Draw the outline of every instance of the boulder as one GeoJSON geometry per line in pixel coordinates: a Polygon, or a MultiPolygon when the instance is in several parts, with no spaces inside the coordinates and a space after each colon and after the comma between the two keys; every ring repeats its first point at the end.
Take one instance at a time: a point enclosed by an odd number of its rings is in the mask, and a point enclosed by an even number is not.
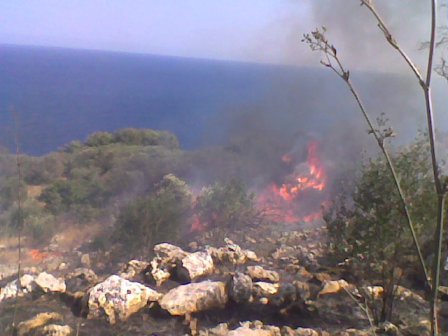
{"type": "Polygon", "coordinates": [[[234,243],[229,239],[225,237],[226,246],[218,249],[217,248],[209,247],[208,250],[209,254],[218,262],[228,262],[234,265],[239,265],[244,264],[249,261],[258,261],[260,260],[254,252],[249,250],[244,250],[238,245],[234,243]]]}
{"type": "Polygon", "coordinates": [[[61,279],[57,278],[50,274],[45,272],[42,272],[36,277],[34,281],[39,288],[45,293],[50,292],[59,292],[64,293],[66,290],[66,285],[63,279],[61,279]]]}
{"type": "Polygon", "coordinates": [[[398,327],[393,324],[390,322],[387,321],[382,323],[376,328],[376,333],[382,335],[393,336],[397,336],[400,334],[399,331],[398,327]]]}
{"type": "Polygon", "coordinates": [[[310,328],[302,328],[300,327],[296,329],[293,329],[289,327],[283,327],[282,330],[282,336],[330,336],[329,332],[315,330],[310,328]]]}
{"type": "Polygon", "coordinates": [[[239,272],[236,272],[232,277],[229,284],[229,296],[234,302],[239,303],[247,302],[251,299],[253,287],[253,283],[251,278],[249,276],[239,272]]]}
{"type": "Polygon", "coordinates": [[[131,260],[120,270],[119,275],[121,278],[129,280],[134,278],[145,271],[148,267],[149,267],[150,263],[143,261],[135,260],[131,260]]]}
{"type": "Polygon", "coordinates": [[[34,330],[43,326],[51,321],[61,320],[64,318],[60,314],[53,312],[42,313],[38,314],[29,320],[20,322],[17,326],[17,336],[24,336],[30,334],[34,330]]]}
{"type": "Polygon", "coordinates": [[[26,294],[30,293],[34,290],[36,286],[34,281],[35,277],[29,274],[24,274],[20,279],[20,285],[17,280],[17,279],[12,281],[8,283],[2,288],[0,288],[0,302],[13,298],[17,296],[21,297],[26,294]]]}
{"type": "Polygon", "coordinates": [[[174,263],[178,260],[180,260],[184,258],[184,257],[188,255],[188,252],[186,252],[179,247],[176,246],[168,243],[162,243],[154,246],[154,253],[159,257],[166,263],[170,262],[174,263]]]}
{"type": "Polygon", "coordinates": [[[183,315],[206,310],[213,308],[221,308],[225,306],[228,300],[225,283],[221,282],[205,281],[204,282],[194,283],[179,286],[171,290],[162,297],[159,301],[160,306],[172,315],[183,315]]]}
{"type": "Polygon", "coordinates": [[[254,296],[259,297],[265,297],[274,295],[278,292],[279,286],[278,284],[274,284],[265,282],[254,282],[253,285],[253,292],[254,296]]]}
{"type": "Polygon", "coordinates": [[[174,245],[167,243],[158,244],[154,247],[154,251],[156,255],[150,263],[151,269],[151,274],[156,282],[157,286],[161,286],[165,281],[169,279],[171,275],[171,271],[179,264],[182,259],[189,255],[189,253],[184,251],[180,248],[174,245]]]}
{"type": "Polygon", "coordinates": [[[262,267],[258,265],[256,266],[248,266],[247,268],[247,272],[250,277],[255,281],[265,281],[274,283],[279,282],[280,278],[278,273],[274,271],[267,270],[262,267]]]}
{"type": "Polygon", "coordinates": [[[350,285],[344,280],[342,278],[341,280],[329,281],[325,281],[322,289],[318,294],[318,296],[337,293],[344,289],[348,289],[350,285]]]}
{"type": "Polygon", "coordinates": [[[281,336],[281,332],[279,328],[274,326],[268,326],[270,325],[265,326],[262,322],[258,321],[251,322],[245,322],[241,323],[241,327],[231,331],[226,336],[281,336]]]}
{"type": "Polygon", "coordinates": [[[41,335],[42,336],[70,336],[74,334],[73,330],[70,326],[66,325],[61,325],[51,324],[42,328],[41,335]]]}
{"type": "Polygon", "coordinates": [[[184,281],[191,281],[206,275],[212,274],[214,270],[214,263],[212,258],[210,254],[206,252],[196,252],[188,255],[183,258],[179,263],[176,269],[177,276],[184,281]]]}
{"type": "Polygon", "coordinates": [[[105,315],[110,324],[115,324],[117,320],[122,321],[127,320],[129,316],[138,311],[147,305],[148,301],[153,302],[157,301],[162,296],[157,292],[139,283],[130,281],[122,278],[116,275],[112,275],[103,282],[93,287],[89,294],[88,305],[89,311],[88,318],[98,318],[105,315]]]}
{"type": "Polygon", "coordinates": [[[229,331],[229,329],[227,323],[221,323],[215,327],[206,329],[204,330],[200,330],[198,334],[200,336],[227,336],[229,331]]]}
{"type": "Polygon", "coordinates": [[[166,281],[170,278],[171,274],[167,266],[163,266],[162,260],[160,258],[156,257],[150,262],[151,268],[151,274],[156,283],[157,286],[160,286],[166,281]]]}

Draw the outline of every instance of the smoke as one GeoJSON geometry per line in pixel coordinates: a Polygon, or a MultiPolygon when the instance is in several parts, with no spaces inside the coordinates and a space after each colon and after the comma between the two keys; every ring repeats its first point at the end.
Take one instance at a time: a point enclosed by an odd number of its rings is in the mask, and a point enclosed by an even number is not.
{"type": "MultiPolygon", "coordinates": [[[[271,59],[278,63],[302,66],[318,66],[318,56],[311,53],[306,45],[300,42],[302,35],[324,25],[327,29],[330,40],[337,48],[348,68],[366,71],[403,73],[407,70],[405,65],[398,54],[387,43],[383,34],[377,26],[377,21],[365,6],[360,6],[360,0],[306,0],[302,1],[291,1],[289,10],[278,14],[275,20],[260,33],[258,38],[251,45],[248,49],[248,53],[252,59],[261,61],[271,59]]],[[[421,44],[429,40],[430,26],[430,2],[417,0],[392,1],[388,0],[373,0],[375,6],[396,39],[403,48],[415,62],[420,69],[425,70],[427,50],[420,50],[421,44]]],[[[440,17],[444,17],[445,12],[441,10],[440,17]]]]}

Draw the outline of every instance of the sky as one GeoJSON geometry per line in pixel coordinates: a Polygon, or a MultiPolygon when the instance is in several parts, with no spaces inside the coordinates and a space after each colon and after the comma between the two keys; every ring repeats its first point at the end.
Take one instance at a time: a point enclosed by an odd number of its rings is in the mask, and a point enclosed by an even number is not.
{"type": "MultiPolygon", "coordinates": [[[[354,67],[381,67],[384,71],[397,70],[397,59],[388,48],[372,17],[365,8],[359,6],[359,0],[136,0],[129,1],[118,0],[0,0],[0,44],[36,45],[143,53],[188,57],[294,65],[318,65],[318,60],[300,40],[303,33],[309,32],[317,26],[325,25],[338,48],[347,54],[347,61],[354,67]]],[[[415,0],[377,0],[378,7],[390,24],[392,30],[416,59],[423,59],[425,53],[418,51],[418,45],[426,40],[428,23],[429,1],[415,0]]]]}

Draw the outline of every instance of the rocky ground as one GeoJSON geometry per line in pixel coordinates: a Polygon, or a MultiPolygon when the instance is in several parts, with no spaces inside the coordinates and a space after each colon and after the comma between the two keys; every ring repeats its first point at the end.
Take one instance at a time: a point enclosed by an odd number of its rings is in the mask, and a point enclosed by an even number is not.
{"type": "MultiPolygon", "coordinates": [[[[15,265],[3,265],[0,269],[0,335],[198,335],[203,336],[262,335],[310,335],[429,335],[428,304],[419,290],[398,286],[394,321],[373,327],[371,310],[366,309],[366,297],[375,298],[377,304],[381,303],[382,288],[374,283],[360,287],[343,267],[333,267],[325,257],[325,228],[300,229],[290,226],[280,227],[264,226],[225,233],[217,230],[186,238],[187,244],[179,246],[164,243],[154,246],[154,257],[134,259],[119,263],[120,258],[112,251],[90,251],[85,244],[70,251],[60,250],[57,236],[45,250],[25,250],[26,254],[33,254],[39,263],[31,267],[24,267],[19,283],[15,278],[15,265]],[[10,324],[14,318],[17,323],[14,331],[10,324]]],[[[442,324],[447,328],[448,316],[448,302],[441,301],[442,324]]]]}

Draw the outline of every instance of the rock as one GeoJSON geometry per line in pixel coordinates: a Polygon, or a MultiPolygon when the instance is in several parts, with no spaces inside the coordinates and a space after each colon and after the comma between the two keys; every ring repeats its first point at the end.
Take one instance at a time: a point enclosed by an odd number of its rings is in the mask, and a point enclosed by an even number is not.
{"type": "Polygon", "coordinates": [[[121,278],[129,280],[134,278],[138,275],[142,273],[149,267],[150,263],[142,261],[136,260],[131,260],[120,270],[119,275],[121,278]]]}
{"type": "Polygon", "coordinates": [[[244,250],[236,244],[234,244],[230,239],[226,238],[225,239],[226,246],[218,249],[211,247],[207,250],[210,254],[216,261],[223,262],[229,262],[234,265],[238,265],[245,264],[248,260],[254,261],[258,261],[260,260],[254,252],[249,250],[244,250]]]}
{"type": "Polygon", "coordinates": [[[171,274],[166,268],[162,266],[162,262],[160,258],[156,257],[150,262],[151,268],[151,274],[156,283],[157,286],[160,286],[166,281],[170,278],[171,274]]]}
{"type": "Polygon", "coordinates": [[[395,290],[397,297],[401,300],[412,300],[421,304],[426,304],[427,302],[422,296],[402,286],[396,286],[395,290]]]}
{"type": "Polygon", "coordinates": [[[381,334],[379,335],[395,336],[399,335],[399,328],[390,322],[386,321],[386,322],[381,323],[376,330],[376,333],[381,334]]]}
{"type": "Polygon", "coordinates": [[[431,324],[429,320],[423,320],[415,324],[405,328],[402,328],[401,331],[404,336],[430,336],[431,334],[431,324]]]}
{"type": "Polygon", "coordinates": [[[318,285],[324,285],[328,282],[331,281],[331,276],[327,273],[315,273],[314,272],[313,277],[310,281],[318,285]]]}
{"type": "Polygon", "coordinates": [[[0,289],[0,302],[13,298],[17,296],[21,297],[26,294],[30,293],[34,290],[36,286],[34,281],[35,277],[29,274],[24,274],[20,279],[20,286],[18,283],[17,279],[10,282],[4,287],[0,289]]]}
{"type": "Polygon", "coordinates": [[[227,323],[221,323],[215,327],[204,330],[200,330],[198,335],[201,336],[227,336],[229,331],[227,323]]]}
{"type": "Polygon", "coordinates": [[[352,329],[349,329],[345,330],[334,335],[336,336],[371,336],[372,334],[371,332],[362,330],[352,329]]]}
{"type": "Polygon", "coordinates": [[[20,336],[24,336],[28,334],[32,331],[46,324],[51,321],[60,320],[64,319],[63,318],[60,314],[53,312],[49,313],[49,312],[45,313],[41,313],[36,315],[36,316],[29,320],[21,322],[17,325],[17,335],[20,336]]]}
{"type": "Polygon", "coordinates": [[[318,294],[318,296],[337,293],[344,289],[348,289],[349,285],[345,280],[341,279],[342,280],[332,281],[328,281],[324,282],[324,284],[323,288],[318,294]]]}
{"type": "Polygon", "coordinates": [[[326,332],[320,331],[315,330],[310,328],[301,328],[293,329],[289,327],[283,327],[282,330],[282,335],[285,336],[329,336],[330,334],[326,332]]]}
{"type": "Polygon", "coordinates": [[[258,266],[248,266],[247,268],[247,272],[250,277],[255,281],[265,281],[274,283],[279,282],[280,278],[278,273],[274,271],[267,270],[262,267],[257,265],[258,266]]]}
{"type": "Polygon", "coordinates": [[[63,262],[61,262],[58,266],[57,270],[61,271],[69,269],[68,268],[68,267],[67,263],[63,262]]]}
{"type": "Polygon", "coordinates": [[[89,267],[90,269],[91,265],[91,262],[90,255],[86,253],[87,254],[83,254],[80,259],[81,264],[85,266],[85,267],[89,267]]]}
{"type": "Polygon", "coordinates": [[[221,308],[225,306],[228,301],[228,297],[224,283],[220,282],[204,281],[205,282],[193,283],[179,286],[171,290],[162,297],[159,301],[160,306],[172,315],[183,315],[206,310],[213,308],[221,308]]]}
{"type": "Polygon", "coordinates": [[[89,294],[88,305],[89,309],[88,318],[98,318],[105,315],[110,324],[114,324],[118,321],[125,321],[129,316],[138,311],[147,305],[148,301],[154,302],[160,299],[161,295],[152,289],[145,286],[139,283],[130,281],[122,278],[116,275],[112,275],[103,282],[93,287],[89,294]]]}
{"type": "Polygon", "coordinates": [[[214,263],[212,258],[210,254],[205,252],[196,252],[188,255],[181,260],[176,270],[178,277],[182,280],[187,281],[191,281],[196,279],[202,276],[208,275],[213,273],[214,269],[214,263]]]}
{"type": "Polygon", "coordinates": [[[198,243],[193,241],[194,242],[190,242],[188,245],[189,248],[193,251],[197,251],[199,247],[198,243]]]}
{"type": "Polygon", "coordinates": [[[66,291],[66,285],[63,279],[59,279],[48,273],[44,272],[42,272],[34,280],[37,286],[41,288],[43,292],[47,293],[48,292],[60,292],[62,293],[66,291]]]}
{"type": "Polygon", "coordinates": [[[174,263],[178,260],[180,260],[184,258],[184,257],[188,255],[189,254],[181,249],[181,248],[171,244],[167,243],[162,243],[154,246],[154,250],[155,254],[161,258],[164,262],[170,262],[174,263]]]}
{"type": "Polygon", "coordinates": [[[439,294],[441,299],[444,300],[448,301],[448,287],[444,286],[439,286],[439,294]]]}
{"type": "Polygon", "coordinates": [[[236,272],[231,279],[229,285],[229,296],[234,302],[239,303],[247,302],[251,299],[253,287],[253,283],[251,278],[249,276],[239,272],[236,272]]]}
{"type": "Polygon", "coordinates": [[[151,269],[151,274],[156,282],[157,286],[161,286],[164,282],[170,278],[171,272],[182,259],[186,257],[189,253],[185,252],[180,248],[174,245],[166,243],[162,243],[154,246],[154,251],[156,255],[150,263],[151,269]]]}
{"type": "Polygon", "coordinates": [[[367,298],[380,299],[383,295],[384,290],[382,286],[368,286],[360,288],[364,293],[367,298]]]}
{"type": "Polygon", "coordinates": [[[281,336],[280,328],[273,326],[265,326],[262,322],[258,321],[254,321],[252,322],[245,322],[241,323],[241,327],[231,331],[226,336],[281,336]]]}
{"type": "Polygon", "coordinates": [[[278,292],[279,286],[278,284],[274,284],[265,282],[254,282],[253,285],[253,289],[257,296],[267,296],[276,294],[278,292]]]}
{"type": "Polygon", "coordinates": [[[41,334],[43,336],[69,336],[73,335],[74,331],[73,330],[70,326],[66,325],[63,325],[65,326],[60,325],[51,324],[44,327],[41,334]]]}

